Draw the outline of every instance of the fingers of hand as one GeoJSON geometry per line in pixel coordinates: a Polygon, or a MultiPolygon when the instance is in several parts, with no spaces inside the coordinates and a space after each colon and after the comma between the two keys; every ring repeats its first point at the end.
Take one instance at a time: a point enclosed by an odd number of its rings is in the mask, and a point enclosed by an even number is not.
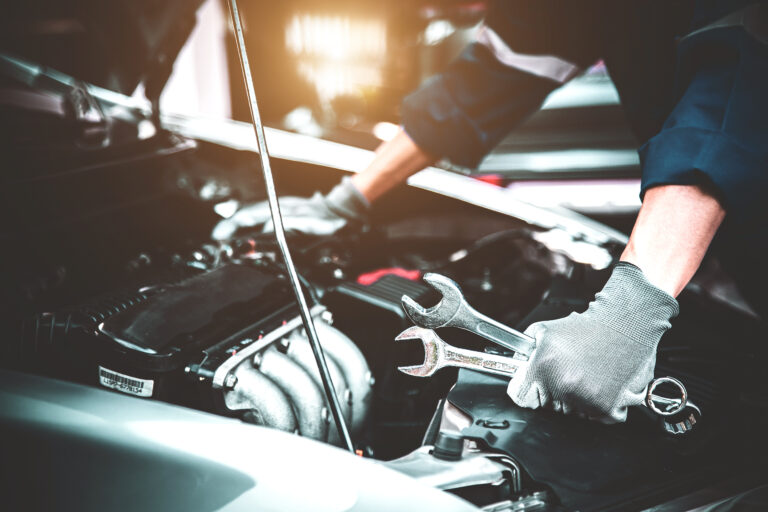
{"type": "Polygon", "coordinates": [[[536,408],[546,406],[546,396],[541,388],[529,376],[529,370],[535,359],[546,328],[543,322],[539,322],[531,325],[526,329],[525,334],[533,337],[536,341],[537,350],[529,357],[529,364],[521,366],[510,381],[507,389],[507,393],[516,405],[523,407],[530,408],[536,408]]]}

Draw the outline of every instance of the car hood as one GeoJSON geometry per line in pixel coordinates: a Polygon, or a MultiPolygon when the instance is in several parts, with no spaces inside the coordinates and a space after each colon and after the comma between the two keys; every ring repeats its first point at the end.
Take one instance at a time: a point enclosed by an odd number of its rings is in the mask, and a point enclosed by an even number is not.
{"type": "Polygon", "coordinates": [[[153,402],[62,381],[0,370],[0,433],[15,441],[0,446],[0,469],[26,485],[1,487],[4,500],[24,510],[81,510],[103,508],[97,504],[110,503],[110,510],[182,510],[204,512],[220,510],[326,511],[345,510],[353,512],[441,510],[447,512],[470,512],[478,510],[467,502],[416,481],[375,462],[305,438],[159,402],[153,402]],[[17,463],[22,460],[40,461],[41,465],[17,463]]]}
{"type": "Polygon", "coordinates": [[[0,24],[0,51],[18,56],[61,71],[84,81],[115,91],[130,95],[142,82],[149,96],[160,93],[171,72],[174,60],[196,23],[195,12],[203,0],[171,0],[160,2],[149,0],[117,0],[106,2],[95,0],[80,0],[73,2],[61,2],[54,0],[34,0],[25,2],[14,2],[6,6],[0,24]]]}

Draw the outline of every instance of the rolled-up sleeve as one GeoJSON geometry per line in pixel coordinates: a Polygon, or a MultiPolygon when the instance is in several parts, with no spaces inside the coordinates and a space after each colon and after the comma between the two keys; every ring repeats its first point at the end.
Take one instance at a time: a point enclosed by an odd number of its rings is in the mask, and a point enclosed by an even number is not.
{"type": "Polygon", "coordinates": [[[753,220],[767,217],[765,195],[768,191],[768,47],[738,26],[702,32],[682,41],[678,49],[677,102],[661,131],[639,148],[643,167],[642,194],[651,187],[668,184],[699,185],[713,190],[733,220],[753,220]]]}
{"type": "Polygon", "coordinates": [[[489,0],[486,22],[475,43],[470,44],[445,72],[431,79],[404,100],[401,113],[404,129],[421,148],[438,157],[446,157],[458,164],[473,168],[506,135],[528,116],[537,110],[550,92],[572,77],[578,69],[589,65],[598,58],[601,41],[601,5],[606,0],[581,0],[577,2],[564,2],[560,0],[489,0]]]}
{"type": "Polygon", "coordinates": [[[442,74],[428,80],[420,89],[405,98],[402,107],[402,123],[405,131],[419,147],[437,157],[446,157],[456,164],[473,167],[515,126],[539,107],[549,92],[559,85],[556,81],[540,77],[500,63],[486,46],[473,42],[442,74]]]}

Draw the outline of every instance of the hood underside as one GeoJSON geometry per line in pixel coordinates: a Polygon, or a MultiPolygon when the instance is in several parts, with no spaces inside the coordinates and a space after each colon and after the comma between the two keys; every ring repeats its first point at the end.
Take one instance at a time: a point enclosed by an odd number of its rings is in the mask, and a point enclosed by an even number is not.
{"type": "Polygon", "coordinates": [[[15,2],[5,6],[4,14],[0,20],[0,51],[13,54],[56,69],[90,83],[126,94],[131,94],[142,81],[149,97],[160,93],[171,72],[174,60],[195,25],[195,12],[203,0],[118,0],[107,2],[95,0],[79,0],[71,2],[62,2],[54,0],[35,0],[27,2],[15,2]]]}

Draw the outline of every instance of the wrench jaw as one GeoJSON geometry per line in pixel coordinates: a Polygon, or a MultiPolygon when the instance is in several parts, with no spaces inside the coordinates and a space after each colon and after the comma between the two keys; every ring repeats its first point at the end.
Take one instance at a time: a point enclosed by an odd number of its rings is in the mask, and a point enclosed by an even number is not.
{"type": "Polygon", "coordinates": [[[459,286],[456,282],[449,278],[440,274],[434,273],[426,273],[423,277],[424,281],[437,291],[441,293],[444,297],[455,297],[460,300],[463,295],[459,286]]]}
{"type": "Polygon", "coordinates": [[[406,295],[402,296],[401,303],[406,315],[418,326],[430,329],[434,329],[445,326],[450,322],[459,310],[463,300],[463,296],[459,287],[453,280],[439,274],[428,273],[422,278],[428,285],[441,294],[441,300],[434,306],[425,308],[406,295]]]}
{"type": "Polygon", "coordinates": [[[401,367],[398,367],[398,370],[405,374],[410,375],[416,377],[429,377],[433,375],[436,371],[435,369],[432,369],[425,366],[405,366],[401,367]]]}
{"type": "Polygon", "coordinates": [[[433,331],[415,326],[407,329],[398,335],[394,341],[412,340],[416,339],[421,341],[423,345],[425,354],[424,362],[422,365],[402,366],[397,368],[402,372],[409,375],[417,377],[431,377],[440,367],[439,363],[440,355],[437,343],[435,339],[436,335],[433,331]]]}
{"type": "Polygon", "coordinates": [[[406,314],[413,323],[422,327],[432,329],[437,328],[441,326],[440,321],[436,317],[435,312],[440,308],[440,302],[435,306],[429,308],[425,308],[419,304],[410,297],[404,294],[401,299],[401,305],[406,314]]]}

